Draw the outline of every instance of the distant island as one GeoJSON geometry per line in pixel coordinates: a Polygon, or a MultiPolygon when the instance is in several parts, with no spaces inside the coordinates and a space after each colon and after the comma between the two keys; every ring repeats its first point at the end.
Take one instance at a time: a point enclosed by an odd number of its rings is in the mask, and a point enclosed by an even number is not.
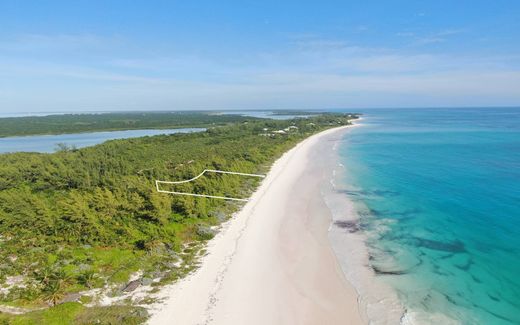
{"type": "Polygon", "coordinates": [[[58,114],[43,116],[29,116],[0,118],[0,137],[17,136],[61,134],[103,131],[130,130],[143,129],[164,129],[206,127],[220,126],[232,123],[236,123],[253,120],[253,117],[247,117],[236,114],[215,114],[215,112],[200,112],[179,111],[175,112],[128,112],[106,113],[92,114],[94,113],[76,114],[58,114]]]}

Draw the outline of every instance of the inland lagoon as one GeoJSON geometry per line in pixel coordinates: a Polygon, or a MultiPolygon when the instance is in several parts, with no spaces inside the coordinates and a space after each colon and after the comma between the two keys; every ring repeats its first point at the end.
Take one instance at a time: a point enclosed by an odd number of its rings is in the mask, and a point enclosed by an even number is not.
{"type": "Polygon", "coordinates": [[[20,136],[0,138],[0,153],[17,152],[39,152],[48,153],[60,150],[60,148],[80,148],[99,144],[109,140],[132,138],[165,134],[184,133],[204,131],[204,128],[180,128],[178,129],[153,129],[133,130],[111,131],[94,132],[67,134],[49,135],[20,136]]]}

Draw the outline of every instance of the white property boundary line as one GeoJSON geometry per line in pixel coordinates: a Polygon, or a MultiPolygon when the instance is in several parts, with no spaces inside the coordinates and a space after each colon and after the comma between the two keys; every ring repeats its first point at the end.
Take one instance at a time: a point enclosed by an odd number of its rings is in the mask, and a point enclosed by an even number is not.
{"type": "Polygon", "coordinates": [[[166,193],[178,195],[184,195],[189,196],[210,198],[230,200],[246,202],[250,199],[245,199],[229,197],[208,195],[181,192],[169,191],[162,190],[159,188],[159,184],[178,184],[187,183],[195,180],[203,176],[206,172],[226,174],[255,177],[265,178],[265,175],[244,173],[236,172],[225,171],[219,170],[205,169],[202,173],[190,179],[181,181],[163,181],[157,180],[155,181],[156,185],[156,191],[162,193],[166,193]]]}

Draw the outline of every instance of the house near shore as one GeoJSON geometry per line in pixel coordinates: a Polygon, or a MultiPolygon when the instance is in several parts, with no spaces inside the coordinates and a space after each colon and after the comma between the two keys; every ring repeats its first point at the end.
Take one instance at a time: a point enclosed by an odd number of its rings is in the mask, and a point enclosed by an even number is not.
{"type": "Polygon", "coordinates": [[[290,126],[284,129],[285,132],[288,132],[292,130],[296,130],[299,128],[295,126],[290,126]]]}
{"type": "MultiPolygon", "coordinates": [[[[272,131],[271,133],[262,133],[258,135],[263,136],[265,136],[272,137],[278,134],[282,135],[286,135],[288,133],[292,130],[296,130],[299,128],[295,126],[290,126],[284,129],[272,131]]],[[[269,129],[265,128],[262,130],[266,131],[269,129]]]]}

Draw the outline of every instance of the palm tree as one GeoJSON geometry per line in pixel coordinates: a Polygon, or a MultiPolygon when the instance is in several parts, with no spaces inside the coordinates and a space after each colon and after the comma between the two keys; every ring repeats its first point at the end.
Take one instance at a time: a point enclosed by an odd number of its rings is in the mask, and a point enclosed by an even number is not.
{"type": "Polygon", "coordinates": [[[83,285],[89,288],[90,289],[93,287],[96,276],[95,272],[92,270],[87,270],[79,275],[78,278],[78,282],[83,285]]]}
{"type": "Polygon", "coordinates": [[[43,292],[43,300],[49,302],[52,306],[56,306],[65,296],[65,292],[64,290],[66,285],[65,284],[66,280],[64,279],[53,279],[44,287],[43,292]]]}
{"type": "Polygon", "coordinates": [[[44,301],[51,303],[52,306],[56,306],[64,297],[66,294],[65,289],[70,280],[64,272],[60,270],[53,270],[50,272],[47,270],[44,275],[41,279],[41,283],[43,286],[42,292],[44,301]]]}

